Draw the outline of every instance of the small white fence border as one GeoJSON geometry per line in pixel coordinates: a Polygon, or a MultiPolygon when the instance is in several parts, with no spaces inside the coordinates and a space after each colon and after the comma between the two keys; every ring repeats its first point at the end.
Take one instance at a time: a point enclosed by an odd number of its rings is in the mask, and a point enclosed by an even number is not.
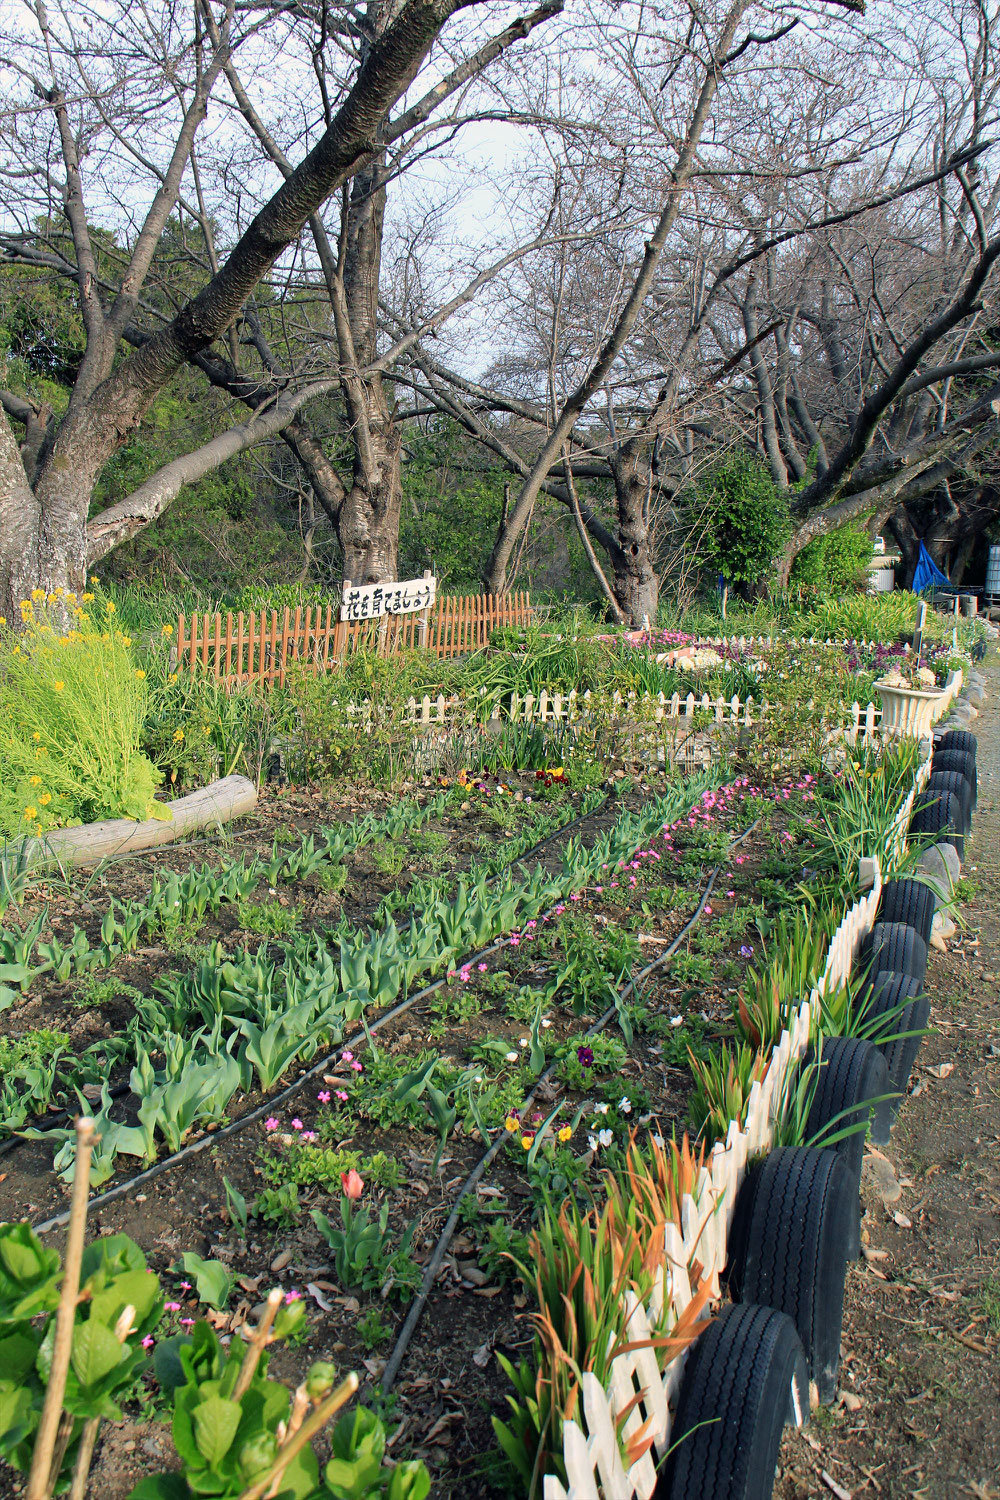
{"type": "MultiPolygon", "coordinates": [[[[800,1007],[791,1030],[784,1030],[762,1078],[751,1086],[744,1127],[731,1120],[725,1142],[717,1142],[692,1194],[682,1199],[682,1233],[672,1223],[666,1230],[667,1266],[647,1308],[628,1292],[625,1301],[629,1343],[649,1339],[668,1302],[678,1318],[692,1298],[689,1270],[695,1257],[701,1264],[713,1298],[718,1298],[737,1192],[750,1157],[770,1149],[788,1073],[805,1054],[822,995],[840,988],[848,979],[862,941],[872,927],[882,888],[881,872],[874,860],[874,882],[867,894],[847,911],[831,938],[824,970],[816,988],[800,1007]]],[[[563,1423],[563,1455],[569,1489],[553,1474],[544,1478],[543,1500],[649,1500],[656,1486],[656,1459],[663,1460],[672,1441],[670,1405],[679,1384],[685,1356],[675,1358],[661,1375],[653,1350],[647,1347],[616,1358],[607,1390],[589,1371],[582,1376],[583,1426],[571,1419],[563,1423]],[[653,1448],[626,1471],[620,1455],[616,1418],[632,1401],[636,1402],[621,1431],[628,1439],[647,1421],[653,1448]]],[[[897,812],[892,839],[894,850],[903,852],[915,799],[926,785],[931,769],[931,747],[928,741],[912,787],[897,812]]]]}

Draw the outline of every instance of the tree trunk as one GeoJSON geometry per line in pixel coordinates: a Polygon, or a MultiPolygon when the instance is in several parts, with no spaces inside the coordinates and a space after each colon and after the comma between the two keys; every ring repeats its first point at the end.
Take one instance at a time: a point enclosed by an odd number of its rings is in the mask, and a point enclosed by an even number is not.
{"type": "Polygon", "coordinates": [[[615,485],[617,510],[617,546],[612,554],[614,592],[617,603],[634,628],[641,628],[645,622],[655,624],[657,614],[659,579],[651,556],[649,528],[649,505],[652,480],[651,471],[629,444],[612,455],[610,461],[615,485]]]}
{"type": "Polygon", "coordinates": [[[376,414],[377,402],[372,399],[367,452],[356,454],[352,485],[339,513],[337,531],[343,555],[344,577],[356,584],[382,583],[398,579],[399,528],[402,503],[401,463],[402,439],[390,412],[376,414]]]}

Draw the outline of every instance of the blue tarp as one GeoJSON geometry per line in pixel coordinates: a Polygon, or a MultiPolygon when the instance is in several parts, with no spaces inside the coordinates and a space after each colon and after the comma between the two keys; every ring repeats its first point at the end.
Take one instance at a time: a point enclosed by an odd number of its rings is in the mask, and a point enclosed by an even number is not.
{"type": "Polygon", "coordinates": [[[912,592],[919,593],[930,588],[942,585],[949,585],[949,579],[937,566],[929,554],[923,542],[921,540],[918,559],[915,569],[912,584],[912,592]]]}

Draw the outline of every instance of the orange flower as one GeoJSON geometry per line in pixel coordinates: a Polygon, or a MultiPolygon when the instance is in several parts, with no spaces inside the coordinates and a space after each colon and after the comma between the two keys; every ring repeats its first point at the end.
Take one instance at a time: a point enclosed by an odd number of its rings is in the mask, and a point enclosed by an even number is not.
{"type": "Polygon", "coordinates": [[[363,1180],[355,1168],[351,1168],[347,1173],[341,1173],[342,1188],[346,1197],[353,1201],[361,1197],[364,1187],[363,1180]]]}

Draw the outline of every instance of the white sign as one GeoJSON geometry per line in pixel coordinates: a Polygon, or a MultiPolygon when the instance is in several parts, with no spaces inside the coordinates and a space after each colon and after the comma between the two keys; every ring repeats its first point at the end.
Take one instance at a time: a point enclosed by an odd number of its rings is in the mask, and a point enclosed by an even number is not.
{"type": "Polygon", "coordinates": [[[341,621],[355,622],[378,618],[388,614],[401,614],[427,610],[434,603],[437,579],[426,574],[422,579],[366,586],[356,586],[345,580],[340,616],[341,621]]]}

